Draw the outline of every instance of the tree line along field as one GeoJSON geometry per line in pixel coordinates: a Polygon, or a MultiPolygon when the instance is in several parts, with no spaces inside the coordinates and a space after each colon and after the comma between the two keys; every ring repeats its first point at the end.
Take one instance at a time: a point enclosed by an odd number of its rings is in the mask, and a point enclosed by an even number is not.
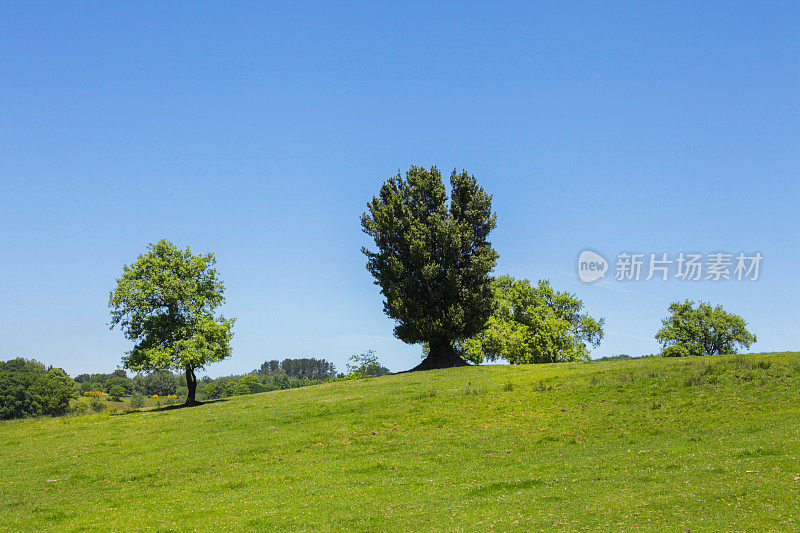
{"type": "Polygon", "coordinates": [[[551,364],[473,366],[338,382],[230,398],[190,408],[169,407],[127,413],[16,420],[0,422],[0,531],[154,530],[159,531],[286,529],[297,530],[667,530],[758,530],[797,529],[800,518],[800,352],[734,356],[656,358],[551,364]]]}

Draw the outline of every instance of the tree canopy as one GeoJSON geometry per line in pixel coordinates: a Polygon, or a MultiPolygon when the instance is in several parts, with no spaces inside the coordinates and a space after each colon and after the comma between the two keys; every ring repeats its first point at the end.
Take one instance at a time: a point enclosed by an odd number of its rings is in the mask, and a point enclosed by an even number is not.
{"type": "Polygon", "coordinates": [[[381,376],[391,374],[390,370],[382,365],[374,350],[369,350],[360,354],[355,354],[350,357],[347,366],[348,374],[360,374],[368,376],[381,376]]]}
{"type": "Polygon", "coordinates": [[[588,358],[590,346],[597,346],[602,339],[604,319],[597,320],[582,311],[584,303],[573,294],[555,291],[547,280],[542,280],[534,287],[527,279],[517,280],[510,276],[500,276],[491,283],[496,307],[484,330],[459,344],[459,351],[465,359],[476,363],[504,359],[513,364],[546,363],[584,360],[588,358]]]}
{"type": "Polygon", "coordinates": [[[746,329],[747,324],[742,317],[725,311],[720,304],[713,308],[710,303],[701,301],[695,306],[694,301],[686,300],[682,303],[678,302],[672,303],[668,308],[670,315],[662,320],[662,327],[657,333],[655,337],[662,347],[662,356],[676,356],[730,354],[736,353],[737,345],[747,348],[757,341],[757,337],[746,329]]]}
{"type": "Polygon", "coordinates": [[[453,343],[470,337],[483,329],[492,311],[491,272],[498,256],[487,237],[496,224],[496,217],[491,208],[491,198],[466,171],[452,173],[450,177],[450,205],[439,169],[412,166],[403,177],[400,173],[383,183],[377,196],[369,202],[361,220],[363,231],[374,239],[377,250],[361,249],[367,258],[366,268],[372,274],[384,297],[384,312],[397,323],[394,329],[396,337],[408,343],[429,343],[430,353],[416,369],[439,368],[466,364],[455,351],[453,343]]]}
{"type": "Polygon", "coordinates": [[[110,293],[111,329],[118,324],[126,338],[137,343],[123,358],[125,368],[142,371],[169,369],[185,371],[188,389],[186,405],[194,404],[197,379],[194,371],[230,356],[233,320],[216,315],[217,308],[224,302],[224,287],[214,266],[216,261],[212,253],[193,255],[189,248],[180,249],[167,240],[148,245],[147,252],[139,256],[134,263],[123,268],[123,275],[118,279],[116,288],[110,293]]]}
{"type": "Polygon", "coordinates": [[[305,358],[287,358],[282,361],[275,360],[265,361],[260,368],[256,370],[257,373],[267,375],[281,373],[287,376],[304,379],[319,380],[335,377],[336,373],[334,364],[329,362],[324,359],[319,359],[312,357],[305,358]]]}
{"type": "Polygon", "coordinates": [[[62,415],[68,411],[70,399],[74,397],[76,393],[75,383],[64,371],[58,368],[48,368],[38,361],[21,358],[17,358],[4,362],[0,362],[0,419],[20,418],[29,416],[52,415],[62,415]]]}

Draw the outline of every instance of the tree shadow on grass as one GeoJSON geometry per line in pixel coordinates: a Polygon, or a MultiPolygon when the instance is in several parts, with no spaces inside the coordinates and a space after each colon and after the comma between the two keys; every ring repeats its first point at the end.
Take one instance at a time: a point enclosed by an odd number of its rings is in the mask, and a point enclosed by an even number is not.
{"type": "Polygon", "coordinates": [[[198,401],[191,405],[182,404],[168,405],[160,407],[145,409],[139,409],[115,413],[108,413],[112,416],[125,416],[135,414],[140,414],[147,413],[168,411],[186,408],[200,407],[206,405],[215,403],[228,401],[231,398],[220,398],[216,399],[203,401],[198,401]]]}

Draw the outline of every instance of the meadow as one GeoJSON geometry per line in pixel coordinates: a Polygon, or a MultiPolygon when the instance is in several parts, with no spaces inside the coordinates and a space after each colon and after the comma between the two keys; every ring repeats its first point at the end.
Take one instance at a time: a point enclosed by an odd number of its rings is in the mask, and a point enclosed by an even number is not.
{"type": "Polygon", "coordinates": [[[153,531],[225,530],[496,531],[519,530],[780,530],[800,528],[800,352],[735,356],[658,358],[515,366],[491,365],[401,374],[234,397],[189,408],[173,406],[136,411],[0,422],[0,531],[148,530],[153,531]]]}
{"type": "MultiPolygon", "coordinates": [[[[99,396],[103,409],[111,414],[117,414],[121,412],[126,412],[135,409],[131,405],[131,396],[122,396],[119,400],[115,400],[106,395],[99,396]]],[[[164,396],[157,398],[150,396],[143,396],[144,408],[155,408],[176,404],[180,402],[177,397],[164,396]]],[[[80,414],[91,413],[91,398],[81,394],[79,397],[70,401],[70,407],[73,409],[77,408],[80,414]]]]}

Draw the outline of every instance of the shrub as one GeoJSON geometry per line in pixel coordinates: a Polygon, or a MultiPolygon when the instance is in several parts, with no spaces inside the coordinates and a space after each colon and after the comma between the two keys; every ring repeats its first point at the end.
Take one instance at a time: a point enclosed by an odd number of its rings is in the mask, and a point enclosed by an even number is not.
{"type": "Polygon", "coordinates": [[[691,355],[691,353],[687,347],[682,344],[677,344],[667,347],[663,350],[661,355],[665,357],[686,357],[691,355]]]}
{"type": "Polygon", "coordinates": [[[134,393],[131,398],[130,403],[130,407],[137,409],[144,407],[145,403],[144,396],[139,393],[134,393]]]}
{"type": "Polygon", "coordinates": [[[90,401],[90,405],[91,409],[95,412],[100,412],[106,409],[106,405],[102,402],[98,396],[92,396],[90,401]]]}

